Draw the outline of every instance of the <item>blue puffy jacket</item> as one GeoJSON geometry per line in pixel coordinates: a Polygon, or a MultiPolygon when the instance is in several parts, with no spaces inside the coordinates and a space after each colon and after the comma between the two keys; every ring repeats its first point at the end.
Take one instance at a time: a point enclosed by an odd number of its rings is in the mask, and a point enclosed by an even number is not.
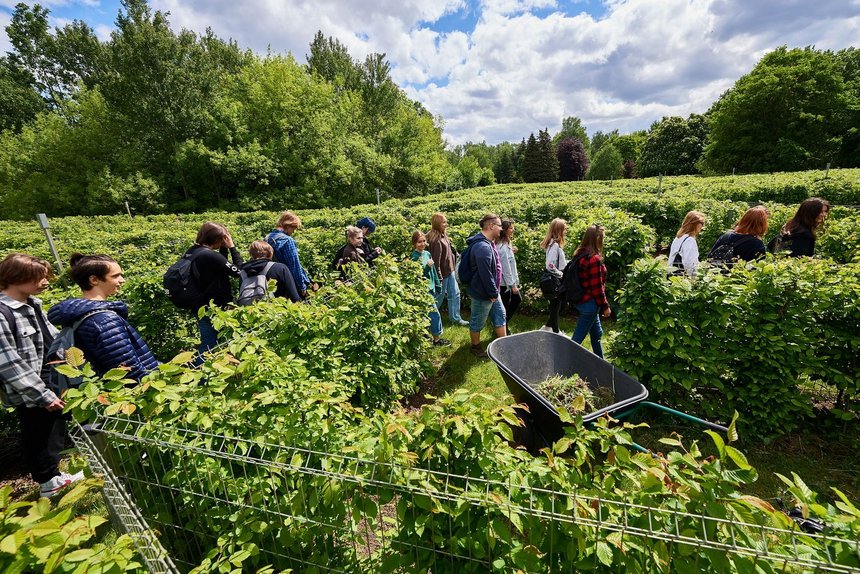
{"type": "Polygon", "coordinates": [[[128,311],[127,305],[121,301],[101,301],[78,298],[71,298],[52,306],[48,312],[48,319],[53,323],[62,327],[71,326],[89,312],[99,309],[107,309],[111,312],[97,313],[86,319],[75,332],[75,346],[81,349],[96,372],[101,374],[119,366],[130,367],[128,378],[139,380],[148,372],[157,368],[158,362],[138,333],[127,321],[128,311]]]}

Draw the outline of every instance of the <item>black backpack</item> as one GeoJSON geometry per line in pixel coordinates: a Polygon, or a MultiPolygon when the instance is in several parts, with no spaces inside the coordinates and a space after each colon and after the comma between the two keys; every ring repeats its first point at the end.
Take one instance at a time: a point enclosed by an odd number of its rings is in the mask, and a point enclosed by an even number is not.
{"type": "MultiPolygon", "coordinates": [[[[46,355],[55,367],[66,363],[66,350],[75,346],[75,331],[87,318],[100,313],[115,313],[110,309],[97,309],[87,313],[70,326],[65,326],[53,340],[48,348],[46,355]]],[[[79,387],[82,383],[82,376],[68,376],[56,368],[50,368],[46,382],[47,386],[59,397],[66,389],[79,387]]]]}
{"type": "Polygon", "coordinates": [[[736,252],[737,246],[741,245],[754,238],[753,236],[746,236],[740,239],[736,236],[729,241],[718,246],[712,248],[707,257],[711,265],[722,267],[731,267],[737,257],[736,252]]]}
{"type": "Polygon", "coordinates": [[[586,253],[582,252],[577,255],[568,263],[563,271],[559,293],[568,302],[574,304],[578,304],[585,294],[585,290],[581,284],[578,272],[580,261],[585,257],[586,253]]]}
{"type": "Polygon", "coordinates": [[[670,266],[674,269],[666,274],[669,276],[683,276],[686,274],[686,270],[682,260],[681,250],[684,243],[691,237],[689,236],[684,238],[679,246],[679,249],[674,258],[670,263],[670,266]]]}
{"type": "Polygon", "coordinates": [[[163,285],[165,294],[170,298],[174,305],[182,309],[195,310],[201,306],[202,293],[199,289],[193,268],[193,261],[199,250],[192,252],[187,252],[175,263],[169,267],[163,277],[163,285]]]}

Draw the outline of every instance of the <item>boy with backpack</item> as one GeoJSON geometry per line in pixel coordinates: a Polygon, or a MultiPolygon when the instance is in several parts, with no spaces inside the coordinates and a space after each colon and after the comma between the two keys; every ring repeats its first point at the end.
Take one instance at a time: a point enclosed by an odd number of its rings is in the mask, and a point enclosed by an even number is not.
{"type": "Polygon", "coordinates": [[[47,350],[58,332],[48,321],[36,296],[47,288],[50,268],[46,261],[20,253],[11,253],[0,264],[0,398],[5,407],[14,407],[20,423],[24,458],[33,479],[40,484],[40,497],[52,497],[68,485],[83,478],[83,473],[70,474],[59,471],[58,465],[66,436],[66,417],[62,414],[66,404],[47,384],[49,372],[47,350]]]}
{"type": "Polygon", "coordinates": [[[272,260],[274,253],[273,248],[264,241],[253,241],[248,248],[251,260],[241,265],[241,281],[237,303],[241,305],[249,305],[257,301],[269,298],[268,285],[268,279],[276,280],[276,289],[273,296],[288,298],[294,303],[302,300],[291,272],[287,266],[272,260]]]}

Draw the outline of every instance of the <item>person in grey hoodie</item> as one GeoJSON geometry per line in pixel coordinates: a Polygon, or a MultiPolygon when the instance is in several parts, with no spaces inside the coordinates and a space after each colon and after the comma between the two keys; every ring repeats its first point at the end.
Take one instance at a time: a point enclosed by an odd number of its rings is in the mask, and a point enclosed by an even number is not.
{"type": "Polygon", "coordinates": [[[506,333],[506,319],[505,312],[500,296],[500,288],[502,280],[502,270],[501,261],[495,243],[499,237],[501,229],[501,220],[496,214],[486,214],[480,221],[481,231],[467,240],[469,251],[469,264],[471,271],[471,279],[468,286],[468,294],[472,300],[470,322],[471,352],[478,357],[487,357],[486,351],[480,346],[480,332],[488,317],[490,317],[497,337],[503,337],[506,333]]]}

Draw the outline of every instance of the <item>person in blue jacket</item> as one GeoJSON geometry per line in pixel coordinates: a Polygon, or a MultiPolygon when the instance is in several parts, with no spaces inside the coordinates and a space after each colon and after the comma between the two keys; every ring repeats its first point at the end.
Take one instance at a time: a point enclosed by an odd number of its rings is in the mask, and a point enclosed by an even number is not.
{"type": "Polygon", "coordinates": [[[471,353],[478,357],[486,357],[487,355],[480,345],[480,332],[489,316],[491,320],[497,337],[506,336],[506,315],[500,296],[500,288],[502,280],[502,270],[501,261],[495,243],[498,239],[501,231],[501,220],[496,214],[486,214],[479,222],[482,231],[467,239],[467,245],[472,248],[469,251],[469,264],[472,272],[468,287],[468,293],[472,301],[471,306],[470,325],[471,353]]]}
{"type": "Polygon", "coordinates": [[[71,326],[83,319],[75,331],[75,346],[82,350],[86,359],[98,374],[102,374],[114,368],[123,367],[129,369],[127,378],[137,380],[158,367],[158,362],[138,333],[127,321],[128,309],[124,301],[108,301],[109,297],[115,295],[125,281],[121,267],[114,259],[105,255],[85,255],[77,253],[70,258],[70,275],[83,292],[81,297],[67,299],[51,307],[48,313],[49,321],[62,327],[71,326]]]}
{"type": "Polygon", "coordinates": [[[287,266],[291,272],[297,288],[302,298],[306,298],[308,288],[315,289],[300,261],[298,247],[292,236],[301,226],[301,220],[297,215],[289,211],[285,211],[280,214],[277,223],[276,228],[267,235],[266,242],[274,249],[274,260],[287,266]]]}

